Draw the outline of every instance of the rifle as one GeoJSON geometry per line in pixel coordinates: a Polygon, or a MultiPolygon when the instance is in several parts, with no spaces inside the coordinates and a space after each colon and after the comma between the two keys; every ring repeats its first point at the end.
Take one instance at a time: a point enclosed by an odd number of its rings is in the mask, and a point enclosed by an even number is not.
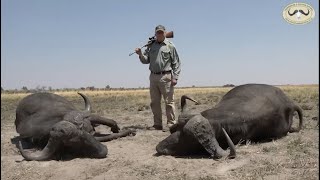
{"type": "MultiPolygon", "coordinates": [[[[149,37],[149,39],[148,43],[141,47],[140,49],[141,49],[150,45],[156,41],[156,37],[154,35],[153,37],[149,37]]],[[[173,38],[174,37],[173,32],[174,31],[169,31],[168,33],[167,31],[165,37],[168,38],[173,38]]],[[[130,56],[132,55],[137,52],[133,52],[128,55],[130,56]]]]}

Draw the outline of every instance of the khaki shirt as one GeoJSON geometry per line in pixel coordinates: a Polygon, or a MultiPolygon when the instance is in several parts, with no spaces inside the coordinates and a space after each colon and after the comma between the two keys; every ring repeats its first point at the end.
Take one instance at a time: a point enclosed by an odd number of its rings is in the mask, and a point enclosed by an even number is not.
{"type": "Polygon", "coordinates": [[[139,56],[141,63],[146,64],[150,64],[149,66],[149,70],[156,73],[164,71],[167,71],[172,70],[173,78],[178,80],[181,69],[181,63],[177,52],[175,47],[172,42],[171,42],[166,39],[163,42],[159,43],[157,41],[155,42],[148,48],[146,50],[142,56],[139,56]]]}

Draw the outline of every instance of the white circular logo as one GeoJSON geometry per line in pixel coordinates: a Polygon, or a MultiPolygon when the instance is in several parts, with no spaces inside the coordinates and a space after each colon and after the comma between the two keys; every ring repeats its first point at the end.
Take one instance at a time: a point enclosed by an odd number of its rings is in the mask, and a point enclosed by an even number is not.
{"type": "Polygon", "coordinates": [[[292,3],[285,7],[285,8],[283,11],[283,17],[288,23],[293,24],[300,24],[298,25],[309,23],[315,16],[315,12],[313,8],[309,5],[305,3],[292,3]]]}

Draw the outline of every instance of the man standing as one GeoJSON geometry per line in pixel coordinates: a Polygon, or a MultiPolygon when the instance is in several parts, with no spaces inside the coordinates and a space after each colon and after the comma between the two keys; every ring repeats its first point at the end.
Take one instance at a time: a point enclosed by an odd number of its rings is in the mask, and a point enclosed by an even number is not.
{"type": "Polygon", "coordinates": [[[151,107],[154,117],[154,125],[148,129],[161,130],[167,131],[172,125],[176,123],[175,119],[174,92],[174,87],[177,83],[181,69],[181,65],[178,54],[175,47],[171,42],[166,39],[166,31],[164,26],[158,25],[155,30],[156,41],[149,46],[143,55],[140,48],[136,48],[135,52],[139,55],[140,62],[144,64],[149,64],[150,76],[150,85],[151,107]],[[161,99],[163,95],[166,107],[167,127],[163,128],[162,124],[162,120],[161,99]]]}

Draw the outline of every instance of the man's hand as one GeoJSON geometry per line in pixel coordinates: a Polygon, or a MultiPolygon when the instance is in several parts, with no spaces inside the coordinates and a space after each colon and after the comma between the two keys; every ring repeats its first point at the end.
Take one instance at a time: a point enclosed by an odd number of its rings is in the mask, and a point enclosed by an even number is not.
{"type": "Polygon", "coordinates": [[[174,86],[177,84],[177,79],[174,79],[174,77],[171,81],[171,85],[174,86]]]}
{"type": "Polygon", "coordinates": [[[141,48],[136,48],[135,51],[139,56],[142,56],[142,53],[141,48]]]}

